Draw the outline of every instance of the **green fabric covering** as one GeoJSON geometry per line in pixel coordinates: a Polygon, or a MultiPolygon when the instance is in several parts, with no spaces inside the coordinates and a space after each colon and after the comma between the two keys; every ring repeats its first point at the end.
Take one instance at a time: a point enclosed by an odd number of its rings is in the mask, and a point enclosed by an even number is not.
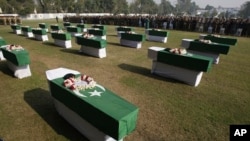
{"type": "Polygon", "coordinates": [[[32,32],[32,28],[28,26],[22,26],[21,29],[21,31],[26,32],[32,32]]]}
{"type": "Polygon", "coordinates": [[[6,41],[1,37],[0,38],[0,47],[4,45],[6,45],[6,41]]]}
{"type": "Polygon", "coordinates": [[[64,22],[63,25],[66,26],[71,26],[71,23],[69,22],[64,22]]]}
{"type": "Polygon", "coordinates": [[[224,44],[232,45],[236,45],[237,41],[238,40],[233,38],[219,37],[215,37],[211,35],[208,35],[203,38],[206,40],[211,40],[212,42],[224,44]]]}
{"type": "Polygon", "coordinates": [[[86,28],[88,26],[84,24],[77,24],[77,27],[80,27],[82,29],[86,28]]]}
{"type": "Polygon", "coordinates": [[[102,30],[106,30],[106,26],[102,25],[93,25],[92,28],[98,28],[102,30]]]}
{"type": "Polygon", "coordinates": [[[168,36],[168,32],[166,31],[150,30],[148,30],[148,35],[157,36],[163,37],[167,37],[168,36]]]}
{"type": "Polygon", "coordinates": [[[51,36],[53,39],[64,40],[71,40],[71,34],[69,33],[53,33],[52,31],[51,36]]]}
{"type": "Polygon", "coordinates": [[[145,35],[139,34],[135,34],[125,33],[121,33],[121,39],[129,40],[136,41],[140,41],[138,42],[145,41],[145,35]]]}
{"type": "Polygon", "coordinates": [[[77,44],[86,46],[90,47],[99,48],[105,48],[107,44],[106,40],[105,40],[98,38],[94,38],[96,37],[88,39],[81,36],[77,36],[76,39],[77,44]]]}
{"type": "Polygon", "coordinates": [[[105,36],[106,34],[106,30],[100,30],[92,29],[88,29],[88,33],[91,34],[99,36],[105,36]]]}
{"type": "Polygon", "coordinates": [[[21,28],[21,26],[17,24],[13,24],[12,26],[11,24],[11,29],[16,30],[20,30],[21,28]]]}
{"type": "Polygon", "coordinates": [[[82,97],[78,96],[68,89],[63,86],[63,78],[59,78],[51,81],[50,82],[51,95],[53,97],[61,102],[70,109],[75,112],[81,117],[87,121],[101,131],[110,136],[118,140],[123,138],[135,130],[137,119],[139,109],[134,105],[130,103],[124,99],[118,96],[109,90],[104,87],[105,91],[101,88],[96,86],[96,87],[92,89],[88,89],[84,91],[79,91],[83,94],[88,97],[82,97]],[[89,96],[92,94],[88,92],[92,92],[95,91],[102,92],[100,96],[89,96]]]}
{"type": "Polygon", "coordinates": [[[49,28],[47,27],[49,26],[45,23],[39,23],[39,27],[45,29],[49,28]]]}
{"type": "Polygon", "coordinates": [[[6,48],[2,48],[2,51],[4,58],[7,58],[5,59],[11,62],[17,66],[22,66],[30,64],[30,59],[28,51],[26,50],[14,51],[16,50],[10,51],[9,52],[6,48]]]}
{"type": "Polygon", "coordinates": [[[230,47],[230,46],[226,44],[210,43],[212,44],[203,43],[197,40],[193,40],[195,41],[191,41],[188,49],[198,51],[205,52],[209,52],[221,54],[228,54],[230,47]]]}
{"type": "Polygon", "coordinates": [[[50,28],[51,26],[51,30],[61,30],[62,29],[61,26],[57,25],[51,25],[50,28]]]}
{"type": "Polygon", "coordinates": [[[117,29],[115,30],[120,31],[133,31],[134,29],[130,27],[117,27],[117,29]]]}
{"type": "Polygon", "coordinates": [[[47,35],[47,33],[45,29],[32,29],[32,33],[38,35],[47,35]]]}
{"type": "Polygon", "coordinates": [[[72,26],[67,26],[67,30],[68,32],[72,32],[81,33],[82,31],[80,27],[72,26]]]}
{"type": "Polygon", "coordinates": [[[157,56],[157,61],[160,62],[175,66],[176,66],[192,70],[207,72],[211,69],[213,61],[213,58],[208,57],[194,54],[188,53],[185,55],[180,55],[169,52],[170,49],[168,48],[164,49],[166,50],[158,51],[157,56]]]}

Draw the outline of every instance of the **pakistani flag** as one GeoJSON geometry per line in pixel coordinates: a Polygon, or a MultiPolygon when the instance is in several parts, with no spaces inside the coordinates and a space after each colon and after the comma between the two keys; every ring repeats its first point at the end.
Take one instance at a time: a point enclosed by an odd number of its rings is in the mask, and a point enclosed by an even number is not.
{"type": "Polygon", "coordinates": [[[84,90],[84,91],[75,92],[63,86],[64,82],[64,78],[58,78],[50,81],[50,87],[51,93],[53,97],[61,102],[70,109],[76,113],[85,120],[91,124],[104,133],[118,140],[122,139],[133,131],[135,130],[138,112],[139,109],[134,105],[125,100],[104,87],[98,84],[93,88],[84,90]]]}

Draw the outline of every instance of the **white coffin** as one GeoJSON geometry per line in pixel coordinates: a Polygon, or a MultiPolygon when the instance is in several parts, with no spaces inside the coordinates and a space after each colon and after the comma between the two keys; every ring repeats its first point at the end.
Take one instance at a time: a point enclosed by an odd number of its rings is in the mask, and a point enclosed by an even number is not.
{"type": "Polygon", "coordinates": [[[13,32],[18,35],[22,34],[22,33],[21,29],[14,30],[13,28],[13,32]]]}

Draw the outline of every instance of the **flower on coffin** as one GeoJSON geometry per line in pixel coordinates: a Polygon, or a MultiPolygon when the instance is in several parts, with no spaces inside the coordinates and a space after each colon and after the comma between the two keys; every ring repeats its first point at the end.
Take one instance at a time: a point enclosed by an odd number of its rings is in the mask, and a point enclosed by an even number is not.
{"type": "Polygon", "coordinates": [[[93,78],[86,75],[84,75],[84,74],[79,77],[76,78],[75,75],[70,73],[71,74],[66,74],[64,77],[65,81],[64,79],[64,85],[65,87],[70,89],[71,90],[75,91],[76,90],[78,91],[88,89],[94,88],[96,85],[96,83],[93,78]]]}
{"type": "Polygon", "coordinates": [[[90,39],[88,38],[93,38],[94,36],[94,35],[86,33],[83,33],[82,37],[83,36],[85,38],[90,39]]]}
{"type": "Polygon", "coordinates": [[[211,44],[212,43],[211,40],[200,39],[199,41],[203,43],[211,44]]]}
{"type": "Polygon", "coordinates": [[[58,30],[57,33],[64,33],[64,31],[62,30],[58,30]]]}
{"type": "Polygon", "coordinates": [[[171,53],[182,55],[183,55],[187,53],[186,49],[177,48],[174,48],[169,50],[171,53]]]}
{"type": "Polygon", "coordinates": [[[17,50],[15,51],[23,50],[23,47],[19,46],[21,45],[16,45],[10,44],[12,45],[9,45],[5,48],[9,51],[10,51],[17,50]]]}
{"type": "Polygon", "coordinates": [[[156,31],[160,31],[160,29],[156,29],[154,28],[151,30],[156,31]]]}
{"type": "Polygon", "coordinates": [[[131,34],[135,34],[134,33],[133,31],[125,31],[125,33],[131,34]]]}
{"type": "Polygon", "coordinates": [[[211,34],[211,36],[216,37],[220,37],[220,35],[216,34],[211,34]]]}

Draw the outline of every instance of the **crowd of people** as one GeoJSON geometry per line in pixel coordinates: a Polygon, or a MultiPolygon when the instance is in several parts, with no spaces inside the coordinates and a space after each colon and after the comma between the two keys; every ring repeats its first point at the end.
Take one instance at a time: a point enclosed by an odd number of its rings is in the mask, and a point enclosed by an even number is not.
{"type": "Polygon", "coordinates": [[[175,16],[75,16],[71,17],[64,17],[63,21],[66,21],[74,23],[97,24],[112,25],[122,26],[145,27],[148,22],[149,24],[149,28],[168,29],[187,31],[194,32],[207,32],[213,34],[221,34],[235,36],[240,36],[249,37],[250,35],[250,19],[246,19],[238,18],[240,19],[232,18],[228,19],[224,18],[206,18],[202,17],[182,16],[183,17],[175,16]]]}

